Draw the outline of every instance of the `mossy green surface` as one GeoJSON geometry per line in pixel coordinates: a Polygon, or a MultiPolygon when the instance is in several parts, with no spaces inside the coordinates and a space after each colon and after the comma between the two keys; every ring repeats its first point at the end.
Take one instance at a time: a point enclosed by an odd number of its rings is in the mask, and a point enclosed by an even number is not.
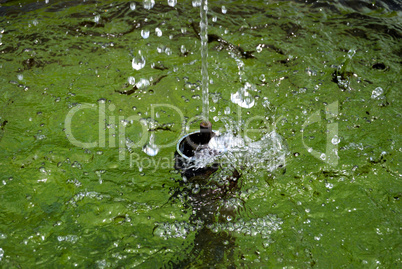
{"type": "MultiPolygon", "coordinates": [[[[130,268],[135,266],[150,268],[177,266],[186,258],[195,267],[205,264],[202,255],[191,257],[196,231],[190,231],[183,237],[165,239],[153,233],[158,223],[188,222],[192,211],[179,200],[169,199],[178,187],[182,176],[173,168],[175,144],[189,120],[190,131],[196,128],[198,122],[192,118],[201,115],[200,42],[191,23],[199,23],[199,9],[192,6],[191,1],[181,1],[173,8],[164,1],[157,1],[151,10],[144,9],[142,2],[90,1],[51,1],[47,4],[43,1],[6,1],[0,7],[0,268],[130,268]],[[150,133],[161,147],[157,155],[152,157],[145,154],[141,147],[126,147],[126,140],[148,142],[150,133]],[[132,69],[132,60],[140,50],[146,61],[145,67],[139,70],[132,69]],[[65,125],[71,117],[70,131],[77,141],[97,144],[90,148],[74,145],[65,125]],[[128,84],[129,77],[149,80],[150,86],[142,88],[128,84]],[[150,36],[145,40],[141,35],[141,30],[150,30],[150,36]],[[157,37],[155,27],[162,29],[162,36],[157,37]],[[104,108],[105,122],[98,117],[104,108]],[[136,3],[136,10],[131,10],[130,3],[136,3]]],[[[240,58],[244,63],[243,82],[239,77],[236,62],[218,42],[209,42],[210,117],[215,129],[224,128],[223,116],[236,120],[250,121],[249,128],[274,130],[286,140],[290,153],[286,160],[286,171],[270,173],[262,169],[242,178],[242,187],[238,195],[245,203],[233,222],[277,215],[282,221],[281,229],[271,233],[269,244],[259,235],[233,233],[235,241],[230,254],[225,252],[216,268],[225,268],[229,265],[251,268],[281,267],[292,268],[376,268],[396,268],[401,262],[401,132],[401,10],[392,11],[381,1],[360,1],[358,5],[311,1],[209,1],[209,33],[217,35],[234,46],[228,52],[253,51],[254,58],[240,58]],[[327,134],[330,124],[337,124],[339,143],[330,147],[339,150],[336,164],[314,157],[308,147],[325,154],[328,142],[327,134]],[[231,97],[246,81],[255,85],[254,106],[246,109],[231,102],[231,97]],[[304,125],[315,112],[320,116],[320,122],[304,125]],[[380,86],[384,92],[377,98],[372,98],[373,91],[380,86]],[[330,118],[328,107],[335,104],[337,115],[330,118]],[[222,15],[222,4],[228,12],[222,15]],[[231,114],[223,113],[229,107],[231,114]]]]}

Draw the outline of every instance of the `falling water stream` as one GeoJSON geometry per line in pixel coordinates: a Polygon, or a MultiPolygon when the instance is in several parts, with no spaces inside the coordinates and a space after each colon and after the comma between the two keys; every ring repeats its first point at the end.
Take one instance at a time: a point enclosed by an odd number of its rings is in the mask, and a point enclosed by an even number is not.
{"type": "Polygon", "coordinates": [[[200,8],[200,27],[201,49],[201,55],[202,65],[201,69],[202,83],[202,117],[204,121],[209,121],[209,94],[208,87],[209,83],[208,68],[208,60],[207,62],[208,54],[208,19],[207,15],[208,11],[208,0],[202,0],[200,8]]]}

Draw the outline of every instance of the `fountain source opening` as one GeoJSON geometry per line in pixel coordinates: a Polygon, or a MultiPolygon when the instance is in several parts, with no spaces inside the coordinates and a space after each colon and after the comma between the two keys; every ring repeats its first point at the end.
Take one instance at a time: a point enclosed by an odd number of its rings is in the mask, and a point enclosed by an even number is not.
{"type": "Polygon", "coordinates": [[[186,135],[181,138],[178,142],[176,148],[176,168],[184,170],[192,165],[198,156],[197,157],[197,152],[208,149],[208,144],[213,137],[217,135],[212,129],[212,124],[206,121],[200,122],[200,130],[186,135]]]}

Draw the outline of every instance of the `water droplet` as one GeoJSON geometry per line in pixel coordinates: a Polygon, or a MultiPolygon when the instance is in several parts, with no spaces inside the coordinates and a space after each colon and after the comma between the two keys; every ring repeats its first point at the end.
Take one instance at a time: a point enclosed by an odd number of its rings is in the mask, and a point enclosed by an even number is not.
{"type": "Polygon", "coordinates": [[[187,50],[184,45],[181,45],[180,50],[182,54],[186,53],[187,50]]]}
{"type": "Polygon", "coordinates": [[[95,174],[99,177],[107,171],[105,170],[97,170],[96,169],[95,174]]]}
{"type": "Polygon", "coordinates": [[[227,13],[227,8],[224,6],[222,6],[222,13],[225,14],[227,13]]]}
{"type": "Polygon", "coordinates": [[[216,103],[220,100],[218,99],[222,99],[221,98],[219,93],[211,93],[210,95],[212,99],[213,102],[216,103]]]}
{"type": "Polygon", "coordinates": [[[101,22],[100,21],[100,15],[96,15],[94,18],[94,22],[97,23],[101,22]]]}
{"type": "Polygon", "coordinates": [[[169,0],[167,1],[169,6],[173,7],[177,4],[177,0],[169,0]]]}
{"type": "Polygon", "coordinates": [[[336,145],[340,142],[340,138],[336,135],[332,138],[331,143],[335,145],[336,145]]]}
{"type": "Polygon", "coordinates": [[[203,0],[193,0],[192,2],[192,6],[195,7],[200,7],[201,5],[201,1],[203,0]]]}
{"type": "Polygon", "coordinates": [[[159,53],[163,53],[165,50],[165,46],[158,46],[157,49],[158,54],[159,53]]]}
{"type": "Polygon", "coordinates": [[[131,85],[135,85],[135,78],[131,76],[128,78],[128,83],[131,85]]]}
{"type": "Polygon", "coordinates": [[[135,10],[136,8],[136,2],[135,4],[134,2],[130,4],[130,8],[131,10],[135,10]]]}
{"type": "Polygon", "coordinates": [[[136,87],[139,89],[145,88],[149,86],[150,84],[149,80],[147,79],[142,78],[136,83],[136,87]]]}
{"type": "Polygon", "coordinates": [[[237,104],[241,107],[245,108],[249,108],[253,107],[255,103],[254,99],[251,95],[247,90],[247,89],[251,88],[251,84],[250,84],[247,82],[244,87],[240,88],[236,93],[231,94],[231,101],[236,104],[237,104]]]}
{"type": "Polygon", "coordinates": [[[156,29],[155,27],[155,32],[158,37],[162,36],[162,30],[161,29],[157,27],[156,29]]]}
{"type": "Polygon", "coordinates": [[[74,243],[80,238],[76,235],[68,235],[64,236],[59,236],[57,237],[58,241],[63,242],[61,241],[65,241],[74,243]]]}
{"type": "Polygon", "coordinates": [[[140,50],[138,51],[138,55],[134,57],[132,61],[132,65],[133,69],[138,70],[142,69],[145,65],[146,61],[142,54],[140,50]]]}
{"type": "Polygon", "coordinates": [[[381,95],[383,94],[383,89],[380,87],[376,87],[378,88],[375,88],[372,92],[371,98],[374,99],[375,99],[379,100],[381,95]]]}
{"type": "Polygon", "coordinates": [[[22,74],[18,74],[17,76],[18,80],[21,80],[19,81],[23,80],[23,75],[22,74]]]}
{"type": "Polygon", "coordinates": [[[270,104],[269,100],[264,100],[262,104],[263,106],[264,107],[268,109],[272,109],[270,108],[270,104]]]}
{"type": "Polygon", "coordinates": [[[317,75],[317,71],[314,70],[309,67],[307,68],[306,69],[306,73],[310,76],[316,76],[317,75]]]}
{"type": "Polygon", "coordinates": [[[149,10],[152,9],[155,4],[155,1],[153,0],[144,0],[143,3],[144,8],[149,10]]]}
{"type": "Polygon", "coordinates": [[[321,159],[324,160],[326,159],[326,154],[322,153],[320,156],[321,159]]]}
{"type": "Polygon", "coordinates": [[[350,59],[352,59],[356,52],[356,50],[354,49],[350,49],[347,54],[350,59]]]}
{"type": "Polygon", "coordinates": [[[82,165],[77,161],[74,161],[71,165],[71,167],[75,168],[82,169],[82,165]]]}
{"type": "Polygon", "coordinates": [[[224,111],[225,116],[226,115],[230,114],[230,107],[226,107],[224,111]]]}
{"type": "Polygon", "coordinates": [[[121,125],[125,127],[129,124],[129,121],[125,119],[122,119],[120,122],[121,125]]]}
{"type": "Polygon", "coordinates": [[[200,192],[200,188],[199,184],[195,184],[195,186],[192,190],[193,195],[194,194],[198,194],[200,192]]]}
{"type": "Polygon", "coordinates": [[[142,38],[147,39],[149,37],[150,33],[150,31],[148,30],[143,30],[145,29],[141,30],[141,34],[142,38]]]}
{"type": "Polygon", "coordinates": [[[151,134],[149,140],[148,144],[147,145],[143,147],[143,152],[147,154],[149,156],[156,156],[158,154],[159,150],[159,149],[155,143],[154,142],[154,134],[151,134]]]}

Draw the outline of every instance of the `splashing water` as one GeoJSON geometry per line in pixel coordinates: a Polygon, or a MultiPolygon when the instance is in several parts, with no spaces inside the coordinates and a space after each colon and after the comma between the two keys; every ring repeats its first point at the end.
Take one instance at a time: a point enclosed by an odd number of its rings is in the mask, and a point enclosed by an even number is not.
{"type": "Polygon", "coordinates": [[[235,135],[230,131],[227,133],[213,137],[207,147],[201,148],[197,150],[193,158],[188,161],[187,168],[193,169],[197,169],[218,163],[223,167],[232,167],[243,172],[254,172],[259,169],[262,169],[271,172],[285,165],[285,160],[288,153],[286,143],[280,135],[274,131],[273,131],[262,136],[260,140],[252,141],[248,138],[243,138],[239,135],[235,135]]]}
{"type": "MultiPolygon", "coordinates": [[[[283,221],[275,215],[270,214],[263,217],[247,220],[240,219],[234,222],[208,224],[207,226],[213,233],[217,233],[224,231],[241,234],[254,237],[257,236],[261,236],[264,240],[263,246],[266,247],[271,243],[272,243],[271,234],[282,229],[283,221]]],[[[154,234],[165,239],[174,238],[186,238],[190,232],[201,230],[205,224],[202,221],[198,220],[193,224],[183,221],[176,221],[172,223],[168,222],[158,223],[154,231],[154,234]]]]}
{"type": "Polygon", "coordinates": [[[209,106],[208,83],[209,78],[208,73],[208,64],[207,60],[208,54],[208,21],[207,17],[208,7],[208,0],[202,0],[200,7],[200,14],[201,18],[200,25],[201,50],[202,68],[201,67],[202,84],[202,92],[203,114],[202,116],[204,121],[208,121],[209,117],[209,106]]]}
{"type": "MultiPolygon", "coordinates": [[[[231,94],[231,101],[235,104],[239,105],[241,107],[246,108],[250,108],[254,106],[255,102],[253,97],[249,92],[248,90],[255,90],[255,86],[249,83],[250,82],[245,82],[244,86],[240,88],[237,92],[231,94]]],[[[239,72],[238,73],[239,77],[239,81],[242,82],[243,81],[244,71],[244,62],[240,59],[232,52],[228,54],[235,60],[238,67],[239,72]]]]}
{"type": "Polygon", "coordinates": [[[255,101],[253,97],[248,91],[248,89],[255,89],[255,86],[251,84],[248,82],[246,82],[243,88],[242,86],[237,92],[231,94],[231,101],[241,107],[246,108],[250,108],[254,106],[255,102],[255,101]]]}
{"type": "Polygon", "coordinates": [[[244,62],[238,57],[237,57],[235,53],[231,52],[227,53],[236,61],[236,64],[238,68],[239,81],[241,82],[243,81],[244,69],[244,62]]]}

